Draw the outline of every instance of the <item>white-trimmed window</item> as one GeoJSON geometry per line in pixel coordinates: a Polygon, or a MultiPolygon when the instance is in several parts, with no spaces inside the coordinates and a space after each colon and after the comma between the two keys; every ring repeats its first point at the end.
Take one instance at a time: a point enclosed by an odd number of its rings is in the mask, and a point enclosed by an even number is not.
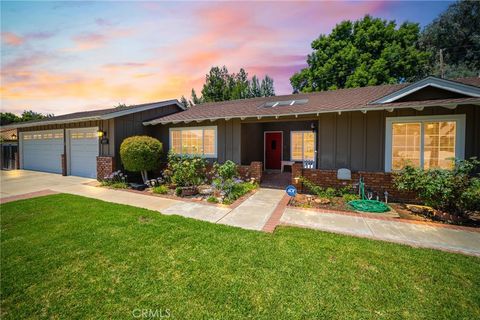
{"type": "Polygon", "coordinates": [[[441,115],[437,116],[399,117],[386,117],[385,171],[393,171],[402,169],[407,164],[426,169],[436,168],[449,169],[453,167],[454,163],[453,158],[464,159],[465,135],[465,115],[441,115]]]}
{"type": "Polygon", "coordinates": [[[315,133],[311,131],[291,131],[291,144],[290,148],[291,154],[291,161],[315,160],[315,133]]]}
{"type": "Polygon", "coordinates": [[[169,132],[170,140],[170,147],[176,154],[189,155],[203,155],[201,156],[216,158],[217,156],[217,126],[210,126],[208,127],[193,127],[171,128],[169,132]]]}

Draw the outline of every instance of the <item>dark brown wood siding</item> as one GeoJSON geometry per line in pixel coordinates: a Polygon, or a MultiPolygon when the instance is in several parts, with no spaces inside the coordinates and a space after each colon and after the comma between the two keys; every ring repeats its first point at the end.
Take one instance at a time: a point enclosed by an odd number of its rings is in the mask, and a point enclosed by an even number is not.
{"type": "Polygon", "coordinates": [[[329,169],[348,168],[355,171],[383,171],[385,166],[385,130],[387,117],[436,115],[455,114],[466,114],[465,153],[466,158],[475,156],[480,158],[480,107],[472,105],[460,106],[453,110],[440,107],[426,108],[421,112],[414,109],[397,109],[392,112],[382,111],[369,111],[365,114],[358,112],[320,114],[319,119],[318,168],[323,169],[329,169]]]}
{"type": "Polygon", "coordinates": [[[70,123],[62,124],[55,124],[43,125],[25,128],[19,128],[18,132],[38,131],[45,130],[53,130],[64,129],[81,128],[96,127],[100,130],[105,131],[109,140],[109,144],[100,144],[99,155],[104,156],[114,156],[115,152],[114,148],[115,144],[114,131],[114,119],[109,120],[93,121],[87,121],[70,123]]]}
{"type": "Polygon", "coordinates": [[[283,160],[290,160],[290,132],[294,130],[310,130],[312,122],[316,125],[317,133],[317,164],[319,169],[329,169],[348,168],[354,171],[368,171],[375,172],[384,171],[385,163],[385,130],[387,117],[456,114],[466,114],[465,157],[480,156],[480,106],[469,105],[459,107],[453,110],[439,107],[429,108],[419,111],[410,108],[394,110],[393,112],[383,111],[369,111],[365,114],[359,111],[338,113],[327,113],[317,116],[293,117],[276,119],[248,120],[243,121],[235,120],[220,120],[212,122],[209,121],[152,126],[150,132],[163,142],[165,153],[169,148],[169,128],[173,127],[218,126],[218,158],[213,160],[223,162],[229,159],[241,164],[249,164],[253,161],[263,161],[264,146],[263,141],[265,131],[283,131],[283,160]]]}
{"type": "Polygon", "coordinates": [[[209,160],[223,163],[227,160],[231,160],[237,163],[241,163],[241,127],[239,118],[226,121],[222,120],[197,122],[162,125],[151,126],[152,135],[161,141],[164,147],[165,155],[170,148],[169,133],[169,128],[188,127],[192,127],[217,126],[217,158],[210,158],[209,160]]]}
{"type": "Polygon", "coordinates": [[[163,107],[118,117],[114,119],[115,133],[115,146],[116,164],[117,168],[122,168],[119,154],[120,146],[124,139],[131,136],[140,135],[144,135],[155,136],[152,126],[144,126],[143,122],[151,120],[174,113],[178,112],[181,110],[176,104],[163,107]]]}

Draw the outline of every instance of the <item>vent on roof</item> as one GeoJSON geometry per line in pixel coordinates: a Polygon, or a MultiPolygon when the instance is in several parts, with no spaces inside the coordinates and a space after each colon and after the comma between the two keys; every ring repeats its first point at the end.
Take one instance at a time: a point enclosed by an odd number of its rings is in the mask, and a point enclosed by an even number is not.
{"type": "Polygon", "coordinates": [[[285,106],[289,106],[306,104],[308,101],[308,99],[300,99],[298,100],[293,100],[279,101],[275,101],[267,102],[259,106],[259,108],[269,108],[285,106]]]}

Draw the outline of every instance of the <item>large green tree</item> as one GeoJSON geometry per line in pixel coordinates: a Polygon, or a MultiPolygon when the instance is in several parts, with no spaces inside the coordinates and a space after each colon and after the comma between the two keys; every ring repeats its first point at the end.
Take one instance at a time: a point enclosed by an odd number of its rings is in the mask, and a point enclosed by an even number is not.
{"type": "Polygon", "coordinates": [[[229,73],[227,66],[220,67],[216,66],[211,68],[208,74],[206,74],[205,82],[201,92],[201,97],[198,97],[194,89],[191,92],[191,100],[187,100],[183,95],[180,102],[187,107],[205,102],[214,102],[257,97],[266,97],[275,95],[274,82],[272,78],[267,75],[261,80],[255,75],[249,81],[248,74],[243,68],[237,73],[229,73]]]}
{"type": "Polygon", "coordinates": [[[450,78],[465,76],[478,76],[480,72],[480,2],[476,1],[460,1],[451,5],[436,19],[424,29],[420,38],[420,43],[425,49],[431,53],[430,64],[430,73],[438,76],[442,76],[442,68],[440,54],[443,54],[443,73],[445,77],[450,78]]]}
{"type": "Polygon", "coordinates": [[[313,51],[307,58],[308,67],[293,75],[290,79],[294,92],[306,92],[328,90],[343,88],[395,83],[414,80],[425,75],[427,71],[426,67],[429,54],[420,50],[418,43],[420,29],[418,24],[405,22],[398,27],[394,21],[388,21],[366,15],[363,19],[354,22],[350,21],[344,21],[337,25],[329,35],[322,35],[311,43],[313,51]]]}
{"type": "Polygon", "coordinates": [[[37,120],[49,117],[53,117],[53,114],[44,114],[35,112],[31,110],[24,110],[22,114],[18,116],[10,112],[0,113],[0,125],[5,125],[18,122],[22,122],[34,120],[37,120]]]}

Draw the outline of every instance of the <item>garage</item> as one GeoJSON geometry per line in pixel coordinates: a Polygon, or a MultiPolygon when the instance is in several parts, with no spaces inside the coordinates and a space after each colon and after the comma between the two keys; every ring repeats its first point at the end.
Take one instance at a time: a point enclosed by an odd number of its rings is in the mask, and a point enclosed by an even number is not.
{"type": "Polygon", "coordinates": [[[64,151],[64,143],[63,130],[46,130],[44,131],[35,131],[25,132],[20,134],[20,141],[22,168],[30,170],[58,173],[62,173],[61,156],[64,151]]]}
{"type": "Polygon", "coordinates": [[[96,178],[97,174],[96,159],[99,154],[99,140],[97,134],[98,128],[67,129],[67,148],[68,152],[67,165],[68,171],[70,175],[92,178],[96,178]]]}

